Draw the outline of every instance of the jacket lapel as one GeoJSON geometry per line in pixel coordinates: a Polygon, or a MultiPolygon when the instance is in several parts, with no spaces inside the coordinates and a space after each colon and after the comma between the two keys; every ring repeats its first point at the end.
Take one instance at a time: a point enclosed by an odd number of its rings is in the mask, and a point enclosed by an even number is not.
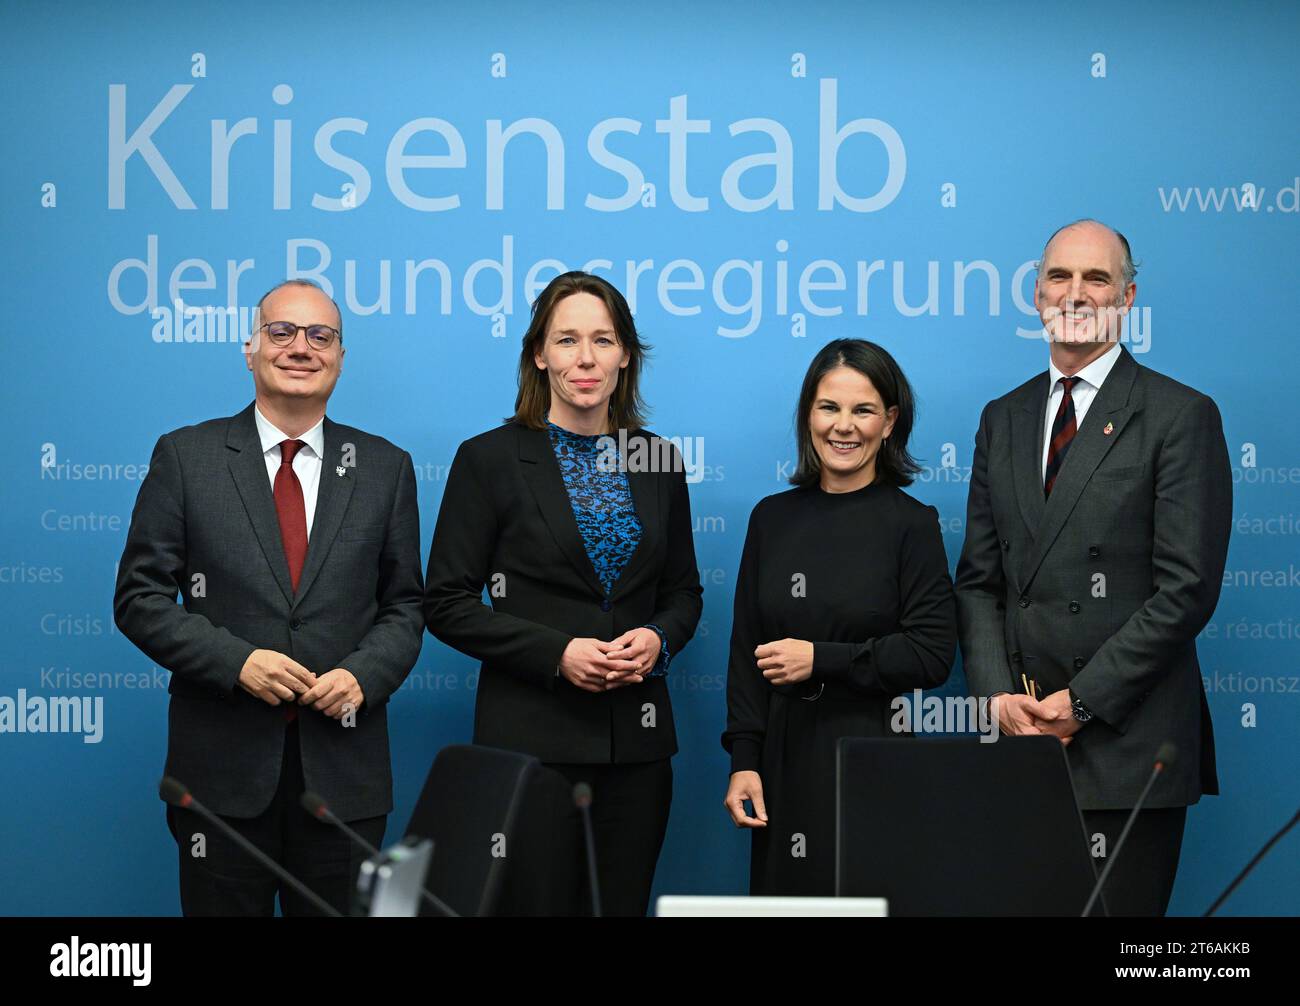
{"type": "Polygon", "coordinates": [[[253,414],[254,406],[250,404],[245,410],[230,419],[228,425],[227,447],[230,452],[228,466],[264,555],[287,602],[292,604],[293,594],[288,567],[283,548],[272,490],[253,414]]]}
{"type": "Polygon", "coordinates": [[[634,577],[643,567],[654,550],[652,536],[659,526],[660,514],[659,488],[666,484],[664,477],[658,473],[661,466],[669,463],[674,455],[666,450],[669,446],[666,441],[650,439],[642,430],[629,435],[628,444],[631,453],[640,449],[645,451],[643,457],[651,459],[649,464],[638,464],[634,456],[630,462],[624,457],[634,507],[641,527],[641,535],[637,546],[615,583],[611,594],[618,593],[621,589],[634,582],[634,577]]]}
{"type": "Polygon", "coordinates": [[[297,598],[305,596],[321,569],[342,522],[355,485],[354,468],[344,465],[342,435],[338,426],[326,417],[324,421],[324,453],[318,488],[316,507],[305,563],[300,579],[297,598]]]}
{"type": "Polygon", "coordinates": [[[517,431],[519,456],[523,477],[554,540],[582,580],[599,596],[605,596],[605,591],[585,550],[564,482],[547,431],[531,429],[520,425],[517,431]]]}
{"type": "Polygon", "coordinates": [[[1012,431],[1012,456],[1013,474],[1017,497],[1024,522],[1032,537],[1036,537],[1044,514],[1045,502],[1043,491],[1042,464],[1043,429],[1048,395],[1048,376],[1045,372],[1032,386],[1033,391],[1024,397],[1013,414],[1012,431]]]}
{"type": "MultiPolygon", "coordinates": [[[[1035,534],[1034,548],[1021,572],[1020,588],[1025,589],[1041,565],[1047,552],[1061,531],[1093,473],[1109,451],[1121,437],[1131,418],[1141,407],[1130,399],[1138,367],[1127,350],[1120,346],[1121,354],[1090,406],[1061,468],[1051,495],[1044,505],[1041,524],[1035,534]]],[[[1041,478],[1038,491],[1041,497],[1041,478]]]]}

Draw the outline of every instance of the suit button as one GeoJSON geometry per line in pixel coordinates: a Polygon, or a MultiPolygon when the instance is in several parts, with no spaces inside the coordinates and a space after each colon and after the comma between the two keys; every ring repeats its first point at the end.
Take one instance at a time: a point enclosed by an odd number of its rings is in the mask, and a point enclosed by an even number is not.
{"type": "Polygon", "coordinates": [[[1023,609],[1028,608],[1030,605],[1031,601],[1029,597],[1025,595],[1021,595],[1018,601],[1019,606],[1023,609]]]}
{"type": "Polygon", "coordinates": [[[1001,539],[1000,543],[1002,550],[1009,550],[1010,543],[1008,539],[1001,539]]]}
{"type": "Polygon", "coordinates": [[[1018,650],[1013,650],[1010,656],[1012,661],[1017,663],[1021,662],[1022,658],[1022,653],[1018,650]]]}
{"type": "Polygon", "coordinates": [[[1071,601],[1068,606],[1071,613],[1078,613],[1080,610],[1080,604],[1076,601],[1071,601]]]}
{"type": "Polygon", "coordinates": [[[298,618],[296,617],[290,620],[290,628],[293,630],[297,630],[302,627],[303,622],[298,618]]]}
{"type": "Polygon", "coordinates": [[[1089,547],[1088,554],[1090,558],[1097,558],[1100,554],[1100,550],[1098,546],[1093,545],[1089,547]]]}
{"type": "Polygon", "coordinates": [[[609,612],[612,608],[612,603],[607,599],[603,599],[600,604],[600,607],[603,612],[609,612]]]}
{"type": "Polygon", "coordinates": [[[1081,670],[1085,666],[1085,662],[1083,658],[1079,657],[1075,657],[1073,661],[1073,666],[1075,670],[1081,670]]]}

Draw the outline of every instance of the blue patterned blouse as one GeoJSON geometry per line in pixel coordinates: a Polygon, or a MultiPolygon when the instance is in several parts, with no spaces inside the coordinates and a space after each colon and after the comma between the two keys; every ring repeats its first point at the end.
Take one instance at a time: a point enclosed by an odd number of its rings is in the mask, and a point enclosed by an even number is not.
{"type": "Polygon", "coordinates": [[[600,436],[581,435],[566,430],[548,421],[548,430],[572,508],[586,551],[608,595],[640,542],[642,530],[634,505],[626,472],[608,463],[609,454],[601,449],[600,436]]]}
{"type": "MultiPolygon", "coordinates": [[[[626,471],[621,466],[608,464],[611,458],[616,459],[618,454],[610,454],[600,442],[602,436],[576,434],[548,421],[547,428],[585,550],[606,592],[610,593],[641,540],[642,528],[636,512],[626,471]]],[[[652,675],[666,671],[668,653],[662,629],[647,625],[661,637],[661,654],[652,675]]]]}

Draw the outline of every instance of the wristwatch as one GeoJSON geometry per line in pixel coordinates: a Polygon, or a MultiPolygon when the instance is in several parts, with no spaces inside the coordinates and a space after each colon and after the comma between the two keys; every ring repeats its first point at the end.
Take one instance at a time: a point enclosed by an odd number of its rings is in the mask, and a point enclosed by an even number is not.
{"type": "Polygon", "coordinates": [[[1071,689],[1068,693],[1070,698],[1072,714],[1075,720],[1081,723],[1088,723],[1095,715],[1071,689]]]}

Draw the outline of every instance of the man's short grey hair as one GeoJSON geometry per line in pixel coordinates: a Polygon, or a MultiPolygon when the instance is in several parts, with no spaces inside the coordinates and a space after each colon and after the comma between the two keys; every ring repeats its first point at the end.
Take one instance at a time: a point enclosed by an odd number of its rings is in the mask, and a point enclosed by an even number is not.
{"type": "Polygon", "coordinates": [[[343,333],[342,313],[336,301],[326,293],[319,283],[308,279],[294,278],[280,282],[266,292],[257,302],[255,317],[260,319],[264,302],[274,293],[283,288],[292,286],[312,288],[326,295],[335,309],[338,320],[339,342],[342,343],[343,333]]]}
{"type": "Polygon", "coordinates": [[[1054,231],[1045,244],[1038,264],[1040,269],[1048,247],[1057,235],[1068,229],[1083,224],[1093,224],[1104,228],[1116,236],[1122,248],[1121,275],[1123,289],[1134,282],[1138,269],[1138,264],[1133,259],[1129,242],[1123,234],[1114,228],[1095,218],[1081,218],[1060,227],[1054,231]]]}

